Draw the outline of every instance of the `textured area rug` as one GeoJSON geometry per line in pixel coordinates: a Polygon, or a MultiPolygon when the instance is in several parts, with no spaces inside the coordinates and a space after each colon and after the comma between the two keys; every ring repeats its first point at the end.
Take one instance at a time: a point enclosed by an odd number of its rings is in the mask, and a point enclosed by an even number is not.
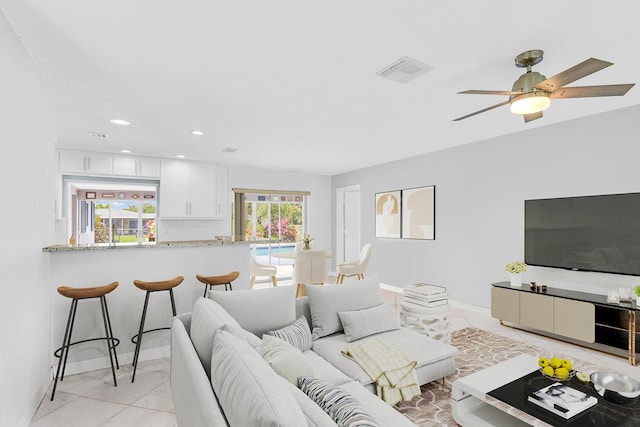
{"type": "Polygon", "coordinates": [[[547,353],[542,349],[485,331],[474,328],[466,328],[452,333],[451,344],[457,348],[459,352],[455,359],[456,365],[456,371],[446,378],[446,384],[436,383],[430,383],[421,387],[422,394],[409,402],[401,402],[395,408],[419,426],[430,427],[442,426],[446,427],[459,426],[453,419],[451,404],[451,384],[458,378],[463,377],[487,367],[512,358],[521,354],[527,354],[538,357],[547,353]]]}

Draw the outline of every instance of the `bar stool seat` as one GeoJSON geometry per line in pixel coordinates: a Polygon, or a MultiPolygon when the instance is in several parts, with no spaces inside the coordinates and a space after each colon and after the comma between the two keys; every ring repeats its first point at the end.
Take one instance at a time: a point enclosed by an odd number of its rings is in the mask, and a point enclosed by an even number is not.
{"type": "Polygon", "coordinates": [[[196,278],[202,283],[206,285],[205,286],[203,297],[206,297],[207,289],[211,290],[213,286],[220,285],[225,285],[225,291],[228,291],[227,286],[229,286],[229,290],[232,290],[232,286],[231,283],[238,278],[240,273],[236,271],[234,271],[225,275],[213,276],[204,276],[196,274],[196,278]]]}
{"type": "Polygon", "coordinates": [[[149,297],[152,292],[169,291],[173,316],[176,316],[175,300],[173,294],[173,289],[184,281],[184,276],[179,276],[172,279],[160,281],[150,281],[134,280],[134,285],[138,288],[146,292],[145,301],[138,333],[131,338],[131,342],[136,344],[132,365],[133,367],[132,382],[134,382],[135,378],[143,334],[151,332],[170,329],[170,327],[164,327],[147,330],[145,332],[144,327],[149,299],[149,297]]]}
{"type": "Polygon", "coordinates": [[[68,286],[61,286],[57,288],[58,293],[63,296],[72,299],[71,306],[65,330],[62,346],[54,351],[54,356],[60,359],[58,365],[51,397],[53,402],[58,380],[63,381],[69,350],[71,346],[82,343],[101,340],[106,340],[108,349],[114,383],[114,386],[117,386],[114,364],[119,370],[119,365],[115,348],[120,343],[120,339],[114,338],[109,316],[105,295],[117,288],[119,282],[113,282],[107,285],[84,288],[80,288],[68,286]],[[97,298],[100,299],[102,315],[105,329],[105,336],[93,338],[72,342],[71,341],[78,300],[97,298]]]}

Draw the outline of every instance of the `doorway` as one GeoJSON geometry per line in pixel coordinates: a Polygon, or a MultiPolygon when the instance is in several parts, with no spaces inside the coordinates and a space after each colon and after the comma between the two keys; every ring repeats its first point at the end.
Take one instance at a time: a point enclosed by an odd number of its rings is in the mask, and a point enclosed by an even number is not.
{"type": "Polygon", "coordinates": [[[361,226],[361,216],[360,185],[351,185],[353,186],[340,187],[336,189],[336,265],[341,263],[354,261],[358,258],[361,247],[361,238],[360,234],[361,226]]]}

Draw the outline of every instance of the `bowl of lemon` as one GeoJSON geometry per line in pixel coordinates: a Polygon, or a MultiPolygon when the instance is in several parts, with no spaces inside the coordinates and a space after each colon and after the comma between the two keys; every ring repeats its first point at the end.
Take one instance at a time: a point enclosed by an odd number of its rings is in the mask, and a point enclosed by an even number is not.
{"type": "Polygon", "coordinates": [[[539,369],[543,376],[556,381],[568,381],[576,375],[576,372],[573,368],[572,362],[568,359],[562,359],[555,357],[547,358],[542,356],[538,361],[539,369]]]}

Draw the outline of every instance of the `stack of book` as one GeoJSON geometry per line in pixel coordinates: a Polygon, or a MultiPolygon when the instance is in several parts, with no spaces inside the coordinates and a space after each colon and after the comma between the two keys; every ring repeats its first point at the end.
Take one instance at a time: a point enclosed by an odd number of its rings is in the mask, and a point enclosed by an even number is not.
{"type": "Polygon", "coordinates": [[[598,399],[595,397],[558,382],[534,392],[527,397],[529,401],[549,411],[566,419],[570,418],[597,404],[598,399]]]}
{"type": "Polygon", "coordinates": [[[404,289],[404,298],[402,304],[410,308],[418,309],[423,308],[430,308],[448,304],[448,293],[445,287],[423,283],[407,285],[404,289]]]}

